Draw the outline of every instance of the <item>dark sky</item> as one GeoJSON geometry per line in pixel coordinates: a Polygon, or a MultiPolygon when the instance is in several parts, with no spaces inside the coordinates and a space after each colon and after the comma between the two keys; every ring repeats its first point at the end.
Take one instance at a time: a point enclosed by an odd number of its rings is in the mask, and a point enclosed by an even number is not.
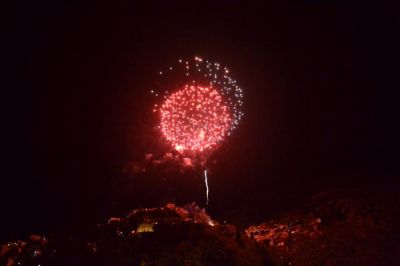
{"type": "Polygon", "coordinates": [[[53,1],[49,3],[28,1],[5,8],[1,13],[5,31],[2,35],[2,136],[2,216],[5,224],[0,231],[1,239],[12,238],[84,217],[98,217],[111,203],[110,186],[126,163],[141,157],[148,148],[145,140],[152,125],[147,117],[151,106],[145,92],[154,84],[154,74],[178,58],[198,55],[226,64],[245,91],[245,116],[239,128],[217,154],[218,162],[212,178],[215,209],[230,210],[235,203],[250,204],[262,201],[271,206],[271,212],[289,207],[294,201],[323,190],[340,187],[378,186],[391,187],[399,175],[399,87],[399,7],[396,1],[377,1],[373,4],[344,1],[298,1],[260,6],[233,1],[205,4],[177,4],[165,3],[146,5],[131,3],[106,4],[95,2],[83,4],[78,1],[53,1]]]}

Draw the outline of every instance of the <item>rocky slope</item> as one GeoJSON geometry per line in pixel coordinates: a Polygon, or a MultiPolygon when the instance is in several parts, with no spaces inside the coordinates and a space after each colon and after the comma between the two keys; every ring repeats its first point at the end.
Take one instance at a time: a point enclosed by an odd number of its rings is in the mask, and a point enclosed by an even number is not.
{"type": "Polygon", "coordinates": [[[233,225],[219,223],[211,219],[204,210],[193,204],[180,207],[170,204],[157,208],[134,210],[124,217],[112,217],[108,221],[82,233],[63,233],[48,236],[32,235],[27,241],[12,241],[1,246],[0,257],[0,265],[180,265],[400,265],[400,260],[397,255],[399,251],[400,232],[398,228],[400,213],[399,201],[396,193],[383,193],[374,191],[346,191],[342,190],[322,193],[314,197],[306,207],[284,214],[274,219],[258,225],[252,225],[242,231],[233,225]]]}

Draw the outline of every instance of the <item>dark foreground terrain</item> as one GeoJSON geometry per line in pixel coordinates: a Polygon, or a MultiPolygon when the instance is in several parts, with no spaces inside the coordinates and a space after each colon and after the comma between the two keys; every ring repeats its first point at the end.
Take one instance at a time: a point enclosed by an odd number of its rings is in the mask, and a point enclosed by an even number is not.
{"type": "Polygon", "coordinates": [[[213,221],[203,209],[194,204],[189,204],[182,207],[170,204],[157,208],[134,209],[124,217],[112,217],[107,221],[96,226],[70,230],[46,236],[40,235],[31,235],[28,240],[12,241],[1,246],[0,257],[0,265],[181,265],[400,265],[400,231],[398,227],[400,220],[400,207],[398,198],[396,193],[372,191],[349,191],[341,190],[322,193],[313,197],[309,204],[300,209],[283,214],[275,219],[258,225],[253,225],[241,230],[234,225],[213,221]]]}

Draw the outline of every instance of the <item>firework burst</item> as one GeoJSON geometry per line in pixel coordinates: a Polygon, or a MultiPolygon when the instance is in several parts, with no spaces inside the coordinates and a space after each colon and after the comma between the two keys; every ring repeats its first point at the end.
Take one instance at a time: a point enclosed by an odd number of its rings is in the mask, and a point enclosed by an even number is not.
{"type": "Polygon", "coordinates": [[[216,145],[224,140],[237,126],[243,115],[241,109],[243,102],[242,100],[243,96],[242,90],[235,80],[230,77],[230,72],[228,68],[222,66],[218,63],[211,62],[195,56],[193,60],[179,60],[175,65],[171,66],[165,71],[159,71],[160,81],[158,86],[150,91],[152,95],[158,98],[157,102],[154,106],[153,111],[160,113],[160,123],[159,127],[163,136],[177,151],[182,152],[188,151],[193,152],[203,152],[206,150],[212,150],[216,145]]]}
{"type": "Polygon", "coordinates": [[[230,77],[228,68],[222,66],[218,63],[214,63],[196,56],[194,59],[186,61],[179,59],[176,65],[170,67],[165,71],[159,71],[160,81],[157,87],[149,92],[158,98],[153,110],[160,115],[159,128],[163,136],[177,152],[195,155],[201,155],[204,159],[201,164],[204,170],[204,179],[206,190],[206,204],[209,204],[209,188],[206,161],[210,151],[225,139],[237,126],[243,115],[241,108],[243,104],[243,96],[242,89],[238,86],[236,81],[230,77]]]}
{"type": "Polygon", "coordinates": [[[172,94],[165,100],[160,109],[161,115],[161,132],[177,151],[183,151],[188,150],[195,151],[202,151],[212,147],[222,140],[228,131],[231,120],[228,110],[217,90],[210,87],[201,87],[193,85],[186,85],[184,88],[172,94]]]}

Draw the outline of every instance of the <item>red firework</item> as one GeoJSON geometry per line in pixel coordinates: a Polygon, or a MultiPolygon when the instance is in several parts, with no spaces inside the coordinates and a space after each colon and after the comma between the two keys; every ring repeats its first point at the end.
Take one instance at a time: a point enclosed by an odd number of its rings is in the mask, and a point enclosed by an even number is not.
{"type": "Polygon", "coordinates": [[[232,119],[229,111],[217,89],[210,86],[185,85],[183,88],[168,96],[160,108],[161,120],[161,131],[164,136],[172,145],[177,150],[181,152],[186,151],[201,152],[213,147],[225,138],[230,128],[232,119]]]}

